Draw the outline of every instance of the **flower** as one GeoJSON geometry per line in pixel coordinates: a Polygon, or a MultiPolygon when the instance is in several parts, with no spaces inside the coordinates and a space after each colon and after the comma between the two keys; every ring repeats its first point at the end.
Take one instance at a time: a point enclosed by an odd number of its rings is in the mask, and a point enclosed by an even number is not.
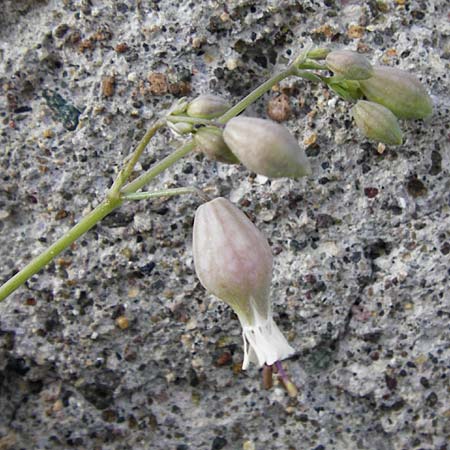
{"type": "Polygon", "coordinates": [[[388,108],[400,119],[418,119],[425,118],[431,115],[433,108],[431,100],[424,87],[414,75],[396,68],[386,67],[375,67],[374,72],[372,77],[366,80],[359,81],[360,89],[368,100],[378,103],[388,108]]]}
{"type": "Polygon", "coordinates": [[[369,61],[364,56],[352,51],[345,50],[331,51],[326,57],[326,63],[329,69],[339,76],[340,76],[348,80],[362,80],[370,78],[373,73],[373,69],[369,61]]]}
{"type": "Polygon", "coordinates": [[[286,177],[295,178],[311,174],[310,165],[304,152],[299,146],[296,140],[283,125],[270,120],[240,116],[234,118],[227,122],[223,134],[224,141],[240,161],[248,168],[256,173],[272,178],[286,177]]]}
{"type": "Polygon", "coordinates": [[[221,197],[201,205],[195,213],[193,236],[193,250],[195,270],[200,281],[207,290],[231,306],[238,316],[243,329],[244,351],[243,370],[247,369],[250,362],[263,366],[265,364],[271,365],[292,355],[295,351],[288,343],[272,318],[271,304],[269,300],[273,258],[267,240],[248,218],[239,209],[226,199],[221,197]]]}
{"type": "Polygon", "coordinates": [[[396,116],[387,108],[377,103],[361,100],[359,100],[351,111],[354,119],[358,127],[366,137],[386,144],[395,145],[402,145],[402,132],[399,126],[396,116]]]}
{"type": "Polygon", "coordinates": [[[191,117],[207,119],[217,118],[227,111],[231,107],[226,100],[219,96],[210,94],[202,94],[189,103],[187,107],[187,115],[191,117]]]}
{"type": "Polygon", "coordinates": [[[234,164],[239,163],[239,161],[231,151],[223,140],[222,132],[219,128],[208,126],[199,129],[194,136],[194,140],[196,145],[196,150],[205,154],[209,159],[218,161],[220,162],[234,164]]]}

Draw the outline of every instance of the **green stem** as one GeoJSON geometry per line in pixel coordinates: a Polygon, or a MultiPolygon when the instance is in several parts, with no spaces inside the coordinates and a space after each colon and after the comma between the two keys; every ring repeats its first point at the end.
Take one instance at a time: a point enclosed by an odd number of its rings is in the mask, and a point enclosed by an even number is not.
{"type": "Polygon", "coordinates": [[[124,194],[128,194],[133,193],[140,189],[149,182],[162,172],[171,166],[176,162],[187,154],[195,147],[195,143],[192,140],[187,143],[169,155],[151,168],[146,172],[133,181],[124,186],[121,191],[124,194]]]}
{"type": "Polygon", "coordinates": [[[198,191],[202,192],[197,188],[193,187],[181,187],[179,188],[175,188],[162,190],[151,192],[141,192],[125,194],[122,197],[123,200],[142,200],[151,198],[168,197],[185,194],[197,193],[198,191]]]}
{"type": "Polygon", "coordinates": [[[321,60],[325,59],[328,54],[329,52],[330,54],[330,49],[326,48],[317,48],[309,51],[308,50],[307,57],[307,58],[321,60]]]}
{"type": "Polygon", "coordinates": [[[317,78],[313,78],[314,74],[310,77],[306,76],[306,72],[298,70],[301,69],[326,69],[326,67],[312,60],[306,60],[307,50],[300,55],[295,60],[287,69],[275,75],[261,85],[217,119],[215,120],[219,123],[224,124],[247,108],[251,104],[265,93],[269,91],[273,86],[289,76],[296,75],[316,81],[318,81],[317,78]]]}
{"type": "MultiPolygon", "coordinates": [[[[0,287],[0,302],[8,296],[35,274],[82,235],[92,228],[93,226],[122,204],[122,199],[114,195],[118,186],[122,181],[113,184],[114,191],[111,189],[106,199],[76,225],[37,257],[28,264],[19,272],[0,287]]],[[[144,174],[126,186],[120,191],[125,194],[134,192],[139,189],[159,174],[168,168],[185,155],[195,146],[192,141],[180,148],[165,158],[144,174]]],[[[140,155],[150,139],[161,125],[158,121],[146,134],[136,149],[132,157],[118,177],[124,180],[126,175],[128,177],[135,164],[137,155],[140,155]]]]}
{"type": "Polygon", "coordinates": [[[146,147],[151,139],[160,128],[164,125],[164,121],[157,121],[145,134],[132,154],[131,157],[124,167],[119,173],[112,186],[108,193],[109,198],[114,198],[118,196],[120,190],[130,176],[135,166],[143,152],[146,147]]]}
{"type": "Polygon", "coordinates": [[[328,70],[327,66],[324,65],[316,62],[317,61],[311,60],[307,60],[297,66],[297,69],[307,69],[324,70],[328,70]]]}
{"type": "Polygon", "coordinates": [[[308,57],[308,54],[311,52],[312,46],[311,42],[304,47],[302,51],[294,60],[291,64],[290,66],[293,67],[298,67],[299,65],[304,63],[308,57]]]}
{"type": "MultiPolygon", "coordinates": [[[[82,235],[93,227],[97,223],[122,204],[122,199],[111,196],[111,190],[108,198],[99,205],[59,239],[42,253],[28,264],[19,272],[0,287],[0,302],[8,296],[35,274],[82,235]]],[[[175,163],[178,160],[189,152],[194,146],[194,142],[189,142],[165,158],[144,174],[126,186],[120,191],[125,194],[134,192],[142,187],[152,179],[175,163]]],[[[148,132],[144,138],[145,140],[148,136],[148,132]]],[[[128,162],[127,167],[131,167],[128,162]]]]}
{"type": "Polygon", "coordinates": [[[218,122],[222,124],[227,122],[234,117],[243,111],[251,104],[261,96],[265,93],[269,91],[273,86],[282,80],[292,75],[294,75],[296,67],[292,66],[287,69],[275,75],[261,85],[249,94],[243,99],[216,120],[218,122]]]}
{"type": "Polygon", "coordinates": [[[323,77],[314,73],[309,71],[296,69],[294,74],[299,77],[305,79],[315,82],[322,82],[326,83],[326,81],[325,77],[323,77]]]}
{"type": "MultiPolygon", "coordinates": [[[[196,146],[192,139],[188,142],[158,163],[138,178],[124,186],[131,174],[139,158],[150,140],[158,130],[164,125],[164,121],[158,121],[149,129],[117,177],[107,195],[106,199],[90,213],[46,250],[32,261],[13,277],[0,287],[0,301],[4,299],[19,287],[77,239],[116,208],[122,204],[123,199],[149,198],[156,195],[173,195],[181,193],[186,193],[193,188],[184,188],[149,193],[133,194],[157,176],[191,151],[196,146]]],[[[302,64],[315,65],[311,68],[321,68],[313,61],[306,61],[308,49],[296,59],[293,64],[284,71],[275,75],[261,85],[216,120],[217,124],[223,124],[240,113],[280,81],[292,75],[298,76],[315,81],[322,80],[319,76],[301,70],[302,64]]],[[[207,123],[211,121],[199,120],[193,119],[190,123],[207,123]]],[[[171,118],[173,122],[186,121],[183,116],[179,120],[171,118]]]]}
{"type": "Polygon", "coordinates": [[[8,296],[35,274],[39,271],[54,258],[70,245],[78,238],[89,230],[112,211],[121,205],[122,200],[105,200],[100,204],[90,213],[86,216],[77,224],[47,249],[28,264],[19,272],[0,287],[0,302],[8,296]]]}
{"type": "Polygon", "coordinates": [[[179,122],[183,123],[198,124],[212,125],[215,123],[212,120],[203,118],[198,118],[181,115],[174,116],[170,115],[166,117],[166,120],[173,123],[179,123],[179,122]]]}

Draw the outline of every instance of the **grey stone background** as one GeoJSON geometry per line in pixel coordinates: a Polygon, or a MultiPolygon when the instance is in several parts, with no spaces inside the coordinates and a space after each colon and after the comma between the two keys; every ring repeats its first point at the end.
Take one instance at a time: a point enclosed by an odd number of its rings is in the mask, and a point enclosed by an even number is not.
{"type": "MultiPolygon", "coordinates": [[[[243,355],[239,323],[230,309],[204,292],[194,274],[191,250],[192,219],[199,200],[191,196],[128,204],[110,216],[0,305],[0,449],[168,449],[173,450],[274,449],[447,449],[450,430],[449,267],[450,242],[449,121],[448,75],[450,51],[448,6],[445,1],[254,1],[44,0],[3,0],[0,4],[0,198],[1,280],[10,276],[100,202],[121,162],[157,115],[179,96],[213,92],[235,102],[285,64],[307,44],[359,50],[372,61],[414,72],[428,88],[436,108],[431,120],[403,123],[405,144],[384,149],[366,141],[352,126],[348,104],[320,86],[289,78],[277,89],[288,95],[293,114],[284,122],[308,153],[315,173],[307,179],[271,181],[248,172],[244,167],[220,165],[193,153],[160,177],[155,186],[210,186],[242,207],[269,239],[275,255],[273,294],[275,319],[299,354],[284,364],[300,393],[292,400],[278,383],[269,392],[262,388],[260,370],[239,371],[243,355]]],[[[143,171],[177,145],[168,130],[156,135],[140,164],[143,171]]],[[[267,103],[279,93],[271,92],[247,111],[265,118],[267,103]]]]}

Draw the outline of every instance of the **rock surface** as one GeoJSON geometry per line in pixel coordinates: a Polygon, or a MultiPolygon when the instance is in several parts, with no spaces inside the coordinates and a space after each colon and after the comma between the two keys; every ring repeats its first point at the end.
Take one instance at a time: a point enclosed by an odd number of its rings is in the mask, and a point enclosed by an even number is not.
{"type": "MultiPolygon", "coordinates": [[[[161,176],[158,186],[215,186],[216,192],[237,203],[269,238],[275,254],[274,316],[299,354],[284,365],[300,389],[297,399],[289,398],[278,382],[271,391],[262,390],[259,370],[239,371],[243,353],[238,321],[229,308],[207,295],[194,275],[191,251],[192,219],[199,200],[193,196],[128,203],[99,224],[0,305],[0,449],[168,449],[173,450],[446,449],[450,430],[449,375],[449,280],[450,236],[448,8],[445,1],[262,1],[187,1],[3,0],[0,21],[0,216],[1,280],[6,280],[100,202],[123,160],[159,113],[181,96],[212,92],[235,102],[286,64],[306,44],[359,50],[373,61],[417,73],[433,97],[435,112],[429,121],[402,122],[406,142],[400,147],[379,147],[362,139],[351,123],[348,104],[320,86],[294,79],[284,80],[278,91],[266,95],[250,108],[250,113],[264,117],[270,99],[284,93],[292,103],[286,125],[307,149],[314,175],[301,181],[270,180],[249,173],[244,167],[215,164],[193,153],[161,176]]],[[[139,164],[142,171],[171,151],[174,137],[166,130],[156,136],[139,164]]]]}

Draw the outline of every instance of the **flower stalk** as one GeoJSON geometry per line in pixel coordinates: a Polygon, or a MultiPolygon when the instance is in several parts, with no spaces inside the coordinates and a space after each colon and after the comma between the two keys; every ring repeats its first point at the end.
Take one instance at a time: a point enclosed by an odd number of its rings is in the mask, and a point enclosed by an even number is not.
{"type": "Polygon", "coordinates": [[[0,301],[3,300],[23,284],[75,241],[84,234],[115,209],[121,205],[122,199],[107,199],[101,203],[91,212],[53,244],[40,254],[24,267],[21,271],[16,274],[0,287],[0,301]]]}

